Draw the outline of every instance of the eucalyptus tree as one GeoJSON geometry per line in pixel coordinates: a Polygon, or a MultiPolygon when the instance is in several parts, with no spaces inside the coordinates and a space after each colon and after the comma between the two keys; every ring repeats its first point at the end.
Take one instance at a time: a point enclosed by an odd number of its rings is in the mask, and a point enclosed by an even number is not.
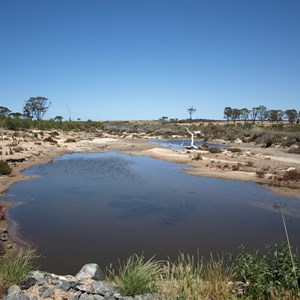
{"type": "Polygon", "coordinates": [[[61,123],[63,119],[63,117],[61,116],[57,116],[53,119],[56,121],[57,121],[61,123]]]}
{"type": "Polygon", "coordinates": [[[286,110],[284,113],[286,118],[287,118],[288,122],[292,124],[297,120],[298,114],[297,110],[295,109],[288,109],[290,110],[286,110]]]}
{"type": "Polygon", "coordinates": [[[240,111],[240,118],[246,123],[249,118],[250,112],[251,112],[250,110],[246,108],[242,108],[240,111]]]}
{"type": "Polygon", "coordinates": [[[256,120],[258,115],[258,107],[253,107],[250,113],[250,116],[253,122],[254,124],[256,120]]]}
{"type": "Polygon", "coordinates": [[[11,110],[6,107],[2,106],[0,106],[0,116],[8,116],[9,113],[11,113],[11,110]]]}
{"type": "Polygon", "coordinates": [[[195,109],[193,105],[192,107],[188,108],[187,110],[190,116],[190,123],[192,123],[192,113],[193,115],[196,111],[196,107],[195,109]]]}
{"type": "Polygon", "coordinates": [[[228,119],[227,120],[227,123],[229,123],[229,121],[232,117],[232,113],[233,109],[230,107],[225,107],[224,112],[224,118],[228,119]]]}
{"type": "Polygon", "coordinates": [[[235,125],[236,120],[239,120],[241,116],[241,109],[238,109],[234,108],[233,110],[232,108],[232,113],[231,118],[234,122],[235,125]]]}
{"type": "Polygon", "coordinates": [[[23,113],[27,118],[31,119],[42,120],[43,117],[49,108],[51,104],[51,102],[49,102],[48,98],[42,97],[43,96],[40,96],[36,97],[32,97],[28,100],[25,102],[25,106],[23,108],[23,113]]]}
{"type": "Polygon", "coordinates": [[[257,107],[257,115],[258,119],[262,122],[267,119],[267,114],[268,116],[267,109],[265,106],[261,105],[257,107]]]}
{"type": "Polygon", "coordinates": [[[166,116],[164,116],[159,119],[159,120],[163,122],[164,124],[168,119],[168,117],[166,116]]]}

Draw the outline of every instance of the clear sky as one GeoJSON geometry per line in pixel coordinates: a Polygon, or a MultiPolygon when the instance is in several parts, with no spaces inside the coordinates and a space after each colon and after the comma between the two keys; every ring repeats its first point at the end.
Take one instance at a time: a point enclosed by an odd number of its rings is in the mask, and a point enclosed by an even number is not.
{"type": "Polygon", "coordinates": [[[14,112],[21,112],[25,102],[31,97],[42,96],[49,98],[52,104],[46,115],[46,119],[60,115],[67,119],[70,111],[72,119],[113,120],[144,119],[157,119],[163,116],[171,118],[188,118],[187,108],[193,105],[197,110],[193,117],[222,119],[225,106],[248,108],[264,104],[268,109],[300,109],[300,0],[271,1],[229,0],[209,1],[193,0],[77,0],[37,0],[0,0],[0,106],[6,106],[14,112]]]}

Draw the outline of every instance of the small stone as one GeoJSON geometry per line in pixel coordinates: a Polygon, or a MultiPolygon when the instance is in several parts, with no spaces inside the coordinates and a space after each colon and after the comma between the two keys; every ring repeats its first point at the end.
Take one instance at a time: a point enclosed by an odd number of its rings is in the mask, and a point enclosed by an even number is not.
{"type": "Polygon", "coordinates": [[[103,299],[106,300],[115,300],[115,298],[111,295],[105,295],[103,299]]]}
{"type": "Polygon", "coordinates": [[[20,287],[16,285],[12,285],[8,290],[8,295],[20,295],[21,291],[20,287]]]}
{"type": "Polygon", "coordinates": [[[92,292],[96,294],[104,295],[108,293],[112,294],[113,292],[113,286],[100,281],[94,281],[92,284],[92,292]]]}
{"type": "Polygon", "coordinates": [[[48,288],[43,286],[40,288],[39,288],[38,292],[39,290],[39,296],[42,296],[46,290],[48,288]]]}
{"type": "Polygon", "coordinates": [[[88,293],[92,293],[92,288],[90,286],[84,285],[76,285],[75,289],[79,290],[79,291],[88,293]]]}
{"type": "Polygon", "coordinates": [[[78,291],[74,293],[69,297],[69,300],[79,300],[79,298],[81,294],[81,293],[82,292],[78,291]]]}
{"type": "Polygon", "coordinates": [[[42,298],[47,298],[53,295],[54,291],[54,288],[48,288],[48,290],[47,288],[43,294],[42,293],[42,298]]]}
{"type": "Polygon", "coordinates": [[[89,295],[86,293],[84,293],[80,295],[79,300],[93,300],[93,295],[89,295]]]}
{"type": "MultiPolygon", "coordinates": [[[[102,297],[104,296],[98,295],[93,295],[93,300],[104,300],[107,298],[102,297]]],[[[115,300],[114,297],[113,300],[115,300]]]]}
{"type": "Polygon", "coordinates": [[[20,283],[20,287],[22,290],[26,290],[28,289],[32,286],[37,282],[35,278],[31,277],[29,277],[25,279],[20,283]]]}
{"type": "Polygon", "coordinates": [[[84,280],[88,279],[101,280],[105,280],[106,278],[102,271],[98,265],[93,263],[91,263],[83,266],[81,270],[75,275],[75,278],[78,280],[84,280]]]}
{"type": "Polygon", "coordinates": [[[30,299],[33,300],[38,300],[38,297],[34,296],[30,299]]]}
{"type": "Polygon", "coordinates": [[[123,298],[121,297],[123,296],[119,293],[115,293],[113,294],[114,298],[119,299],[123,298]]]}
{"type": "Polygon", "coordinates": [[[61,289],[66,292],[72,287],[70,283],[66,281],[65,281],[60,285],[60,289],[61,289]]]}

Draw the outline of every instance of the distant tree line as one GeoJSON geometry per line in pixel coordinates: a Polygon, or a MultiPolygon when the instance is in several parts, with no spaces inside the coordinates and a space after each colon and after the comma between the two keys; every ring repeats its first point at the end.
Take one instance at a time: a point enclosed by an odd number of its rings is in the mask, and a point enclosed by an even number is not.
{"type": "Polygon", "coordinates": [[[281,110],[268,110],[265,106],[261,105],[253,108],[251,110],[246,108],[239,109],[237,108],[225,107],[224,112],[224,118],[229,122],[231,119],[234,123],[238,120],[241,120],[245,122],[250,121],[254,123],[257,121],[264,122],[262,121],[280,122],[286,120],[291,124],[295,123],[295,122],[299,123],[300,117],[300,112],[295,109],[289,109],[285,111],[281,110]]]}

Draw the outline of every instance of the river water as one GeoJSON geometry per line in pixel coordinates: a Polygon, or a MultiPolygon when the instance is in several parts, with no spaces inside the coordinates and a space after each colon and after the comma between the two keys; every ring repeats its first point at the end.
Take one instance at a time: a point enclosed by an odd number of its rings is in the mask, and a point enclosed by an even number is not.
{"type": "Polygon", "coordinates": [[[19,233],[22,238],[35,246],[42,257],[39,259],[40,269],[62,274],[75,274],[85,263],[96,262],[103,268],[111,263],[118,266],[118,259],[123,260],[133,253],[144,254],[147,258],[155,255],[156,259],[176,258],[179,252],[194,254],[198,252],[207,257],[210,253],[235,252],[242,243],[250,249],[264,247],[265,244],[278,243],[285,240],[284,232],[280,214],[271,207],[276,202],[285,202],[287,206],[286,221],[292,244],[296,247],[300,247],[300,200],[275,195],[258,184],[193,176],[187,174],[182,170],[186,165],[166,162],[143,156],[131,156],[114,152],[103,153],[87,154],[81,153],[62,156],[50,163],[29,168],[24,173],[28,175],[37,175],[37,178],[18,183],[11,187],[6,197],[7,200],[21,204],[9,209],[9,217],[19,223],[20,227],[19,233]]]}

